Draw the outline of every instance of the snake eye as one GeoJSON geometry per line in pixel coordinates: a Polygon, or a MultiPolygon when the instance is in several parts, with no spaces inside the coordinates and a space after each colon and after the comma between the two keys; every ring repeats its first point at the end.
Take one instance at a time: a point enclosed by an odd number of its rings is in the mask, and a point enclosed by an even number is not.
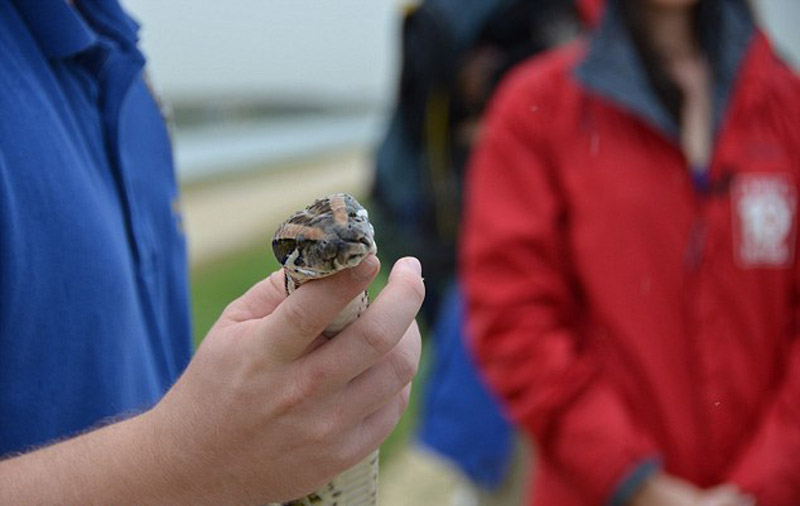
{"type": "Polygon", "coordinates": [[[288,238],[274,239],[272,245],[273,252],[280,263],[284,264],[291,253],[295,250],[297,243],[295,239],[288,238]]]}

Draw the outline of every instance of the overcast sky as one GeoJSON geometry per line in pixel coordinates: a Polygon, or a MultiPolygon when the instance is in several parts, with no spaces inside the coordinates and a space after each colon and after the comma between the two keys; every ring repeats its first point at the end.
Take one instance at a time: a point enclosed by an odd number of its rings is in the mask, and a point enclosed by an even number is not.
{"type": "MultiPolygon", "coordinates": [[[[334,99],[380,101],[392,96],[396,73],[397,44],[402,0],[229,0],[213,1],[181,0],[123,0],[123,4],[144,25],[141,33],[144,49],[148,54],[155,81],[168,96],[174,99],[187,96],[206,97],[210,95],[311,96],[334,99]]],[[[764,17],[788,50],[800,62],[800,0],[758,0],[764,7],[764,17]]]]}
{"type": "Polygon", "coordinates": [[[123,0],[123,4],[142,24],[142,44],[150,59],[152,72],[158,85],[170,96],[239,93],[275,94],[279,96],[312,94],[373,100],[386,98],[393,86],[400,8],[400,0],[232,0],[199,2],[195,0],[123,0]]]}

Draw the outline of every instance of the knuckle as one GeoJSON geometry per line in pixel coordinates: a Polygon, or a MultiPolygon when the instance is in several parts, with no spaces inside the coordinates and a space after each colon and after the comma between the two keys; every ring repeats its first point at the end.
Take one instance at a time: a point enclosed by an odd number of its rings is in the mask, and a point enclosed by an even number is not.
{"type": "Polygon", "coordinates": [[[283,269],[279,269],[279,270],[272,272],[268,278],[267,278],[272,290],[285,296],[285,291],[286,275],[283,269]]]}
{"type": "Polygon", "coordinates": [[[400,399],[398,404],[399,408],[400,416],[404,413],[409,404],[410,400],[410,395],[411,391],[410,388],[405,388],[401,393],[400,399]]]}
{"type": "Polygon", "coordinates": [[[220,318],[221,321],[225,321],[238,322],[244,319],[243,310],[241,306],[241,302],[238,298],[228,303],[222,312],[220,318]]]}
{"type": "Polygon", "coordinates": [[[340,419],[334,411],[324,416],[318,417],[314,424],[310,434],[312,441],[322,448],[327,448],[329,452],[334,451],[340,439],[341,433],[340,429],[341,425],[340,419]]]}
{"type": "Polygon", "coordinates": [[[383,421],[383,427],[382,432],[388,435],[396,428],[405,410],[405,406],[399,401],[396,401],[387,407],[388,411],[383,421]]]}
{"type": "Polygon", "coordinates": [[[422,340],[420,330],[416,320],[413,320],[408,328],[404,337],[411,351],[411,355],[418,363],[421,356],[422,346],[422,340]]]}
{"type": "Polygon", "coordinates": [[[313,398],[318,396],[322,392],[322,387],[327,380],[327,373],[321,367],[307,367],[302,372],[301,378],[299,379],[300,389],[299,389],[306,398],[313,398]]]}
{"type": "Polygon", "coordinates": [[[312,318],[310,318],[311,312],[308,307],[302,307],[297,304],[288,303],[283,305],[284,317],[288,325],[302,335],[309,336],[317,333],[317,328],[312,318]]]}
{"type": "Polygon", "coordinates": [[[307,403],[312,401],[319,396],[324,379],[324,374],[318,370],[313,368],[309,368],[290,381],[284,382],[287,386],[286,391],[283,397],[284,410],[294,410],[307,403]]]}
{"type": "Polygon", "coordinates": [[[396,424],[398,422],[405,412],[409,404],[410,400],[410,386],[408,386],[398,393],[394,400],[392,408],[396,424]]]}
{"type": "Polygon", "coordinates": [[[411,357],[408,353],[398,351],[391,359],[391,362],[394,373],[400,385],[404,385],[410,382],[416,375],[418,368],[418,362],[411,357]]]}
{"type": "Polygon", "coordinates": [[[395,347],[395,341],[392,335],[392,331],[388,322],[381,318],[375,318],[363,330],[360,335],[361,339],[368,348],[378,356],[382,356],[390,352],[395,347]]]}
{"type": "Polygon", "coordinates": [[[358,464],[362,460],[363,456],[370,449],[366,448],[363,441],[352,441],[355,437],[351,437],[348,443],[343,444],[337,455],[340,465],[344,468],[351,468],[358,464]]]}
{"type": "Polygon", "coordinates": [[[281,412],[286,412],[293,411],[297,409],[306,402],[309,397],[303,382],[296,381],[288,383],[290,384],[283,396],[281,405],[282,409],[281,412]]]}
{"type": "Polygon", "coordinates": [[[311,430],[309,432],[309,436],[312,442],[320,447],[324,447],[330,439],[331,433],[332,432],[331,425],[327,419],[328,418],[321,417],[316,420],[312,426],[311,430]]]}

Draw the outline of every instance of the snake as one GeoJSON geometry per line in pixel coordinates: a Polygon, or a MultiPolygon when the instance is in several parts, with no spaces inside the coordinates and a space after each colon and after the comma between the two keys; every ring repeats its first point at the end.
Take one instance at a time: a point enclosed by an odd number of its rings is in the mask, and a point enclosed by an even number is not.
{"type": "MultiPolygon", "coordinates": [[[[304,283],[332,275],[344,269],[355,267],[366,257],[377,252],[373,226],[370,222],[367,210],[350,194],[336,193],[316,200],[304,209],[293,214],[278,227],[272,238],[272,250],[285,272],[285,289],[288,296],[304,283]]],[[[352,468],[337,476],[323,487],[302,498],[283,503],[276,503],[268,506],[377,506],[378,465],[378,449],[352,468]]],[[[323,335],[331,339],[364,312],[369,304],[368,293],[365,291],[348,304],[323,331],[323,335]]]]}

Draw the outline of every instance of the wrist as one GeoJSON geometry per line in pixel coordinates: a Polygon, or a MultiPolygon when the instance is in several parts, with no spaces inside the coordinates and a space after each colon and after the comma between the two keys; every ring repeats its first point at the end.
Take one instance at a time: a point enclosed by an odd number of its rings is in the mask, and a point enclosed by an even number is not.
{"type": "Polygon", "coordinates": [[[206,504],[214,489],[212,474],[213,459],[199,451],[197,441],[187,436],[188,431],[184,426],[185,422],[168,411],[157,406],[151,410],[129,421],[132,426],[130,430],[136,448],[131,449],[135,461],[127,464],[133,472],[129,477],[131,489],[138,491],[138,496],[148,499],[146,503],[169,505],[195,504],[199,505],[206,504]]]}
{"type": "Polygon", "coordinates": [[[629,501],[626,504],[626,506],[645,506],[654,504],[654,496],[656,493],[656,484],[655,486],[656,476],[648,477],[630,497],[629,501]]]}
{"type": "Polygon", "coordinates": [[[132,496],[142,500],[153,498],[160,504],[173,504],[181,497],[178,491],[187,488],[186,478],[188,471],[174,461],[175,445],[157,414],[152,410],[125,421],[122,428],[128,456],[124,471],[124,485],[132,496]]]}
{"type": "Polygon", "coordinates": [[[152,503],[143,500],[142,493],[153,491],[160,471],[152,464],[154,455],[152,441],[148,436],[148,422],[146,417],[140,415],[29,453],[0,462],[0,504],[114,504],[118,505],[152,503]]]}
{"type": "Polygon", "coordinates": [[[87,469],[86,478],[96,485],[86,489],[88,498],[75,503],[96,504],[114,504],[118,505],[150,503],[168,504],[171,497],[168,478],[168,463],[165,457],[165,451],[159,447],[154,423],[149,413],[144,413],[103,428],[79,438],[75,441],[81,444],[82,465],[87,469]]]}
{"type": "Polygon", "coordinates": [[[662,472],[660,472],[648,478],[640,488],[631,498],[628,506],[663,506],[692,505],[697,504],[701,496],[700,489],[687,482],[662,472]]]}
{"type": "MultiPolygon", "coordinates": [[[[161,400],[161,404],[134,420],[137,426],[135,430],[142,442],[136,454],[142,459],[138,464],[148,490],[146,504],[175,505],[192,504],[198,506],[207,505],[211,506],[223,503],[233,505],[247,501],[247,487],[239,480],[248,473],[243,470],[231,469],[231,446],[222,442],[222,434],[216,433],[209,439],[207,430],[198,430],[198,423],[193,423],[185,413],[177,414],[161,400]]],[[[258,501],[249,500],[251,504],[258,501]]]]}
{"type": "Polygon", "coordinates": [[[661,467],[661,462],[659,458],[651,457],[638,462],[632,471],[628,472],[624,478],[617,486],[611,498],[608,502],[608,506],[616,506],[629,505],[633,504],[632,500],[636,495],[647,483],[650,478],[659,474],[661,467]]]}

